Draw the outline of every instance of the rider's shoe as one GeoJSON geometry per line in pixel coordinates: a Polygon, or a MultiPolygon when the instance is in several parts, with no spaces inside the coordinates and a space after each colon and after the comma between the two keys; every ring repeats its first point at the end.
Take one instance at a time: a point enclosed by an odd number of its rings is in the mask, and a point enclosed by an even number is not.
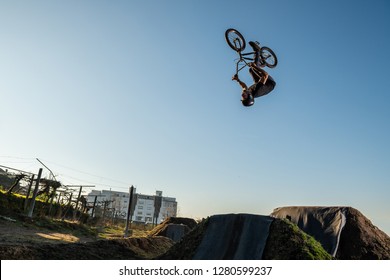
{"type": "Polygon", "coordinates": [[[249,44],[253,49],[254,51],[254,56],[253,58],[255,65],[262,65],[263,63],[261,61],[261,48],[259,43],[257,42],[250,41],[249,44]]]}
{"type": "Polygon", "coordinates": [[[249,44],[254,50],[255,52],[256,50],[256,52],[261,50],[261,48],[257,42],[250,41],[249,44]]]}

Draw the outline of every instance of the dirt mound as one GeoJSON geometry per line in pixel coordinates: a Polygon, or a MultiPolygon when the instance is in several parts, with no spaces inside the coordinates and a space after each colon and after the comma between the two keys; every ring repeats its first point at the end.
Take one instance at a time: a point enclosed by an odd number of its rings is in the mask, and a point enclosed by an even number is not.
{"type": "Polygon", "coordinates": [[[341,233],[339,248],[336,255],[336,259],[352,259],[359,260],[357,259],[378,260],[376,259],[390,260],[390,237],[385,233],[371,223],[372,222],[360,212],[354,208],[348,207],[346,214],[346,223],[341,233]]]}
{"type": "Polygon", "coordinates": [[[370,220],[357,210],[351,207],[316,207],[293,206],[289,207],[283,207],[275,209],[271,215],[280,218],[286,218],[297,224],[299,228],[315,238],[322,244],[325,249],[337,259],[342,259],[346,260],[355,259],[364,259],[371,260],[390,259],[390,237],[372,224],[370,220]]]}
{"type": "Polygon", "coordinates": [[[319,242],[299,229],[298,227],[287,220],[283,219],[277,219],[276,217],[270,227],[270,232],[263,254],[262,259],[267,260],[329,260],[333,258],[326,251],[319,242]]]}
{"type": "Polygon", "coordinates": [[[147,237],[145,238],[135,238],[108,240],[101,240],[93,242],[81,243],[40,244],[22,245],[0,245],[0,254],[2,260],[12,259],[13,260],[115,260],[128,259],[130,260],[137,259],[141,260],[154,258],[168,250],[172,246],[173,241],[164,237],[147,237]]]}
{"type": "MultiPolygon", "coordinates": [[[[274,219],[269,228],[269,234],[262,257],[264,259],[283,259],[287,260],[298,259],[331,259],[331,257],[316,240],[306,234],[293,224],[286,220],[274,219]]],[[[159,259],[184,260],[193,259],[196,254],[210,223],[210,217],[201,222],[178,243],[174,245],[166,253],[159,257],[159,259]]],[[[225,233],[216,231],[215,232],[217,238],[225,233]]],[[[231,259],[227,255],[225,255],[225,259],[231,259]]],[[[212,247],[207,250],[213,250],[216,249],[212,247]]]]}
{"type": "Polygon", "coordinates": [[[204,232],[206,231],[209,221],[209,217],[201,221],[198,225],[181,239],[181,241],[172,246],[166,253],[158,257],[158,259],[173,260],[191,260],[195,254],[196,250],[200,244],[203,238],[204,232]]]}
{"type": "Polygon", "coordinates": [[[193,229],[197,224],[195,220],[194,219],[178,217],[169,217],[151,231],[148,236],[164,236],[169,238],[176,242],[180,241],[184,235],[185,235],[193,229]]]}
{"type": "Polygon", "coordinates": [[[221,260],[222,259],[242,260],[249,259],[261,259],[265,245],[269,232],[270,225],[274,220],[269,216],[246,214],[225,214],[223,215],[215,215],[210,217],[207,228],[200,244],[197,249],[193,259],[221,260]]]}

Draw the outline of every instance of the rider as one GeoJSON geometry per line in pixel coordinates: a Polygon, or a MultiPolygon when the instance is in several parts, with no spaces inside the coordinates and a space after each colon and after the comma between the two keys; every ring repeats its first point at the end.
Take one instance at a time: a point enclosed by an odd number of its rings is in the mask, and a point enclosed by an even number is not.
{"type": "Polygon", "coordinates": [[[242,88],[242,97],[241,101],[244,106],[252,106],[254,103],[254,98],[266,95],[273,90],[276,84],[272,77],[268,73],[262,69],[265,66],[260,64],[260,53],[261,49],[257,42],[250,41],[249,44],[253,49],[255,53],[254,56],[254,61],[251,65],[249,72],[254,80],[254,84],[248,88],[246,84],[239,79],[237,73],[233,76],[232,80],[236,80],[242,88]]]}

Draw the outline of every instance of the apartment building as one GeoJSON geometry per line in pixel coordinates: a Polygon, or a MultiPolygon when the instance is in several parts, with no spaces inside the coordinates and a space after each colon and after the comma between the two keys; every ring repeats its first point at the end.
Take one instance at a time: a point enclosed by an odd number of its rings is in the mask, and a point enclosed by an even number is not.
{"type": "MultiPolygon", "coordinates": [[[[134,189],[133,200],[131,207],[132,221],[142,223],[152,223],[157,224],[169,217],[176,217],[177,213],[177,203],[176,198],[170,197],[165,197],[162,195],[162,191],[156,191],[155,195],[136,194],[136,189],[134,189]]],[[[126,219],[128,210],[129,198],[129,193],[125,192],[120,192],[108,190],[96,191],[98,190],[92,190],[87,196],[87,203],[91,208],[95,203],[95,210],[93,216],[107,216],[107,212],[114,217],[119,218],[126,219]],[[100,211],[96,211],[97,208],[100,211]]]]}

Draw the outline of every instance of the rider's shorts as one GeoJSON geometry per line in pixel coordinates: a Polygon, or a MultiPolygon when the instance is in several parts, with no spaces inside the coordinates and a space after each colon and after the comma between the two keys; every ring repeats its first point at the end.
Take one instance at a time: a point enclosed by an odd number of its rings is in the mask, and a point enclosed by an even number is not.
{"type": "Polygon", "coordinates": [[[263,96],[271,92],[274,88],[276,84],[272,77],[270,76],[268,76],[268,78],[265,84],[259,83],[261,82],[256,83],[249,87],[249,89],[252,93],[253,97],[257,98],[258,97],[263,96]]]}

